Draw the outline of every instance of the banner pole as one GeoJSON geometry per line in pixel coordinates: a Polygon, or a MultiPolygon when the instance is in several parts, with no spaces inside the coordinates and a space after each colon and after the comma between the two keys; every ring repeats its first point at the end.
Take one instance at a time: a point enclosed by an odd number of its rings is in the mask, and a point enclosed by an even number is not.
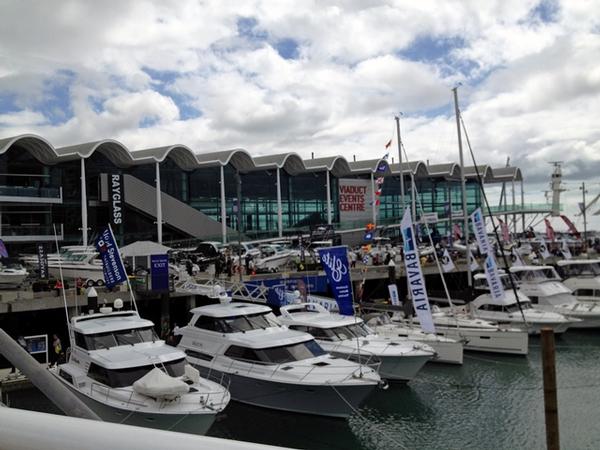
{"type": "Polygon", "coordinates": [[[135,311],[139,314],[136,301],[130,281],[129,277],[126,271],[121,257],[119,248],[114,236],[112,228],[109,222],[108,226],[110,233],[118,253],[122,268],[126,276],[126,282],[128,287],[131,300],[134,307],[135,311]]]}

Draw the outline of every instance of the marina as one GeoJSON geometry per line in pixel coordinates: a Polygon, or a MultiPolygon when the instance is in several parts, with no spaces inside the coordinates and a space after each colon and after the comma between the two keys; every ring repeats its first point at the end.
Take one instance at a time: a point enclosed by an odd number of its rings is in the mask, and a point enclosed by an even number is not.
{"type": "Polygon", "coordinates": [[[267,450],[600,449],[600,185],[599,70],[600,24],[591,3],[543,0],[401,4],[387,1],[310,3],[201,1],[125,3],[114,8],[101,2],[68,2],[52,5],[4,4],[0,44],[0,450],[155,449],[267,450]]]}

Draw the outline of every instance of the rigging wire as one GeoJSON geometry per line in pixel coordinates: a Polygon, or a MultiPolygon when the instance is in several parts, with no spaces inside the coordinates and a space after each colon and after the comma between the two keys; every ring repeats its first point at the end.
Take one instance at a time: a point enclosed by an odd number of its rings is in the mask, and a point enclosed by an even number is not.
{"type": "MultiPolygon", "coordinates": [[[[525,325],[528,326],[528,323],[525,317],[521,302],[518,295],[516,284],[510,272],[507,258],[499,237],[498,228],[494,220],[486,193],[484,189],[483,182],[473,151],[467,131],[460,109],[457,106],[459,118],[463,129],[469,150],[474,166],[480,188],[492,226],[498,247],[500,251],[504,265],[504,269],[507,275],[518,306],[525,325]]],[[[468,247],[468,230],[465,230],[465,243],[468,247]]],[[[468,214],[465,210],[463,214],[468,214]]]]}

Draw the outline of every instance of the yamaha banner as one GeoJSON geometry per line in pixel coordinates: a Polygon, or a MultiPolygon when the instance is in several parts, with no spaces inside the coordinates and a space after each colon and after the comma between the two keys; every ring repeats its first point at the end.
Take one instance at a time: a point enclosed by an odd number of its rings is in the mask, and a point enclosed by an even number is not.
{"type": "Polygon", "coordinates": [[[48,261],[46,252],[44,244],[37,244],[38,269],[40,279],[48,279],[48,261]]]}
{"type": "Polygon", "coordinates": [[[109,185],[110,221],[111,225],[116,226],[121,225],[123,222],[124,200],[123,191],[123,176],[119,174],[109,174],[109,185]]]}
{"type": "Polygon", "coordinates": [[[435,333],[435,328],[433,322],[424,279],[421,268],[417,245],[411,216],[410,209],[407,207],[401,222],[401,229],[403,240],[403,245],[406,275],[409,290],[412,298],[412,302],[423,331],[429,333],[435,333]]]}
{"type": "Polygon", "coordinates": [[[106,287],[110,289],[116,285],[126,281],[127,277],[118,249],[114,236],[110,228],[106,228],[98,237],[95,244],[101,258],[103,267],[104,279],[106,287]]]}
{"type": "Polygon", "coordinates": [[[169,290],[169,282],[168,259],[168,254],[163,254],[161,255],[151,255],[150,257],[151,291],[168,292],[169,290]]]}
{"type": "Polygon", "coordinates": [[[334,247],[324,248],[318,250],[319,256],[335,298],[339,306],[340,313],[343,315],[354,315],[353,304],[353,294],[348,261],[346,245],[334,247]]]}

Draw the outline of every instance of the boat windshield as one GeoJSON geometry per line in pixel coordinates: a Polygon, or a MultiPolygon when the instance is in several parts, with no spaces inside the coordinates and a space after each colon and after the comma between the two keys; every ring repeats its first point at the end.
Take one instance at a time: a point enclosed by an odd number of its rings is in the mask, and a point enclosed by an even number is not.
{"type": "Polygon", "coordinates": [[[339,341],[358,338],[356,337],[365,337],[372,333],[362,322],[360,323],[352,324],[350,325],[337,327],[324,329],[320,329],[320,332],[314,337],[331,341],[339,341]]]}
{"type": "Polygon", "coordinates": [[[224,354],[233,359],[245,362],[264,364],[279,364],[305,360],[327,354],[316,341],[311,340],[304,342],[282,346],[259,349],[255,349],[234,345],[230,346],[224,354]]]}
{"type": "MultiPolygon", "coordinates": [[[[476,289],[489,291],[489,286],[486,277],[477,277],[474,282],[474,286],[476,289]]],[[[504,290],[512,290],[512,286],[507,274],[501,274],[500,279],[501,283],[504,290]]]]}
{"type": "Polygon", "coordinates": [[[564,278],[575,277],[593,277],[600,276],[600,262],[589,262],[591,263],[573,264],[569,264],[558,267],[562,273],[564,278]]]}
{"type": "Polygon", "coordinates": [[[150,371],[156,367],[171,376],[178,377],[184,374],[186,362],[184,358],[160,364],[131,367],[120,369],[107,369],[91,362],[88,372],[88,376],[100,383],[114,388],[118,388],[130,386],[136,381],[143,377],[150,371]]]}
{"type": "MultiPolygon", "coordinates": [[[[506,305],[504,308],[505,312],[511,313],[520,312],[519,305],[516,303],[510,305],[506,305]]],[[[523,310],[530,309],[532,307],[530,303],[526,301],[521,301],[521,307],[523,310]]]]}
{"type": "Polygon", "coordinates": [[[545,268],[526,270],[520,270],[513,272],[515,278],[518,282],[537,283],[556,280],[560,281],[560,278],[554,269],[550,267],[545,268]]]}
{"type": "Polygon", "coordinates": [[[76,344],[80,347],[89,350],[105,349],[122,345],[131,345],[144,342],[154,342],[159,339],[151,325],[150,327],[122,330],[85,335],[75,332],[75,336],[76,344]]]}
{"type": "Polygon", "coordinates": [[[280,325],[267,316],[272,312],[265,312],[253,314],[218,318],[206,316],[200,316],[195,323],[194,326],[198,328],[223,333],[231,333],[242,332],[279,326],[280,325]]]}

